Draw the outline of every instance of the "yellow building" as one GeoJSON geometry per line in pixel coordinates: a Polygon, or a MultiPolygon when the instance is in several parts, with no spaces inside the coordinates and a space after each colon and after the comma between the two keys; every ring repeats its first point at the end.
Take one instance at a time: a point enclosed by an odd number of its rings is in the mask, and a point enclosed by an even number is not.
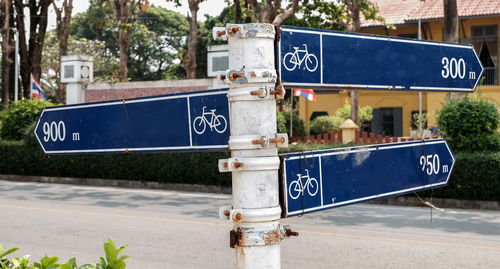
{"type": "MultiPolygon", "coordinates": [[[[483,97],[500,104],[500,93],[498,59],[498,52],[500,48],[498,40],[498,31],[500,24],[500,0],[457,0],[459,20],[460,43],[472,44],[484,67],[482,83],[477,88],[474,94],[479,94],[483,97]]],[[[379,16],[385,18],[385,25],[379,21],[362,21],[362,33],[413,38],[417,38],[419,19],[421,23],[421,31],[422,39],[438,41],[443,41],[443,0],[372,0],[379,8],[379,16]]],[[[359,90],[359,105],[364,106],[368,105],[374,108],[374,119],[371,124],[371,131],[391,136],[409,136],[412,128],[412,113],[418,113],[419,101],[418,92],[375,91],[359,90]]],[[[334,91],[316,89],[317,102],[310,102],[300,97],[299,114],[307,123],[317,115],[325,114],[334,115],[335,111],[344,105],[344,100],[350,98],[346,90],[334,91]]],[[[436,126],[436,112],[442,108],[442,103],[446,102],[446,93],[432,92],[423,92],[422,97],[422,110],[428,113],[428,127],[436,126]]]]}

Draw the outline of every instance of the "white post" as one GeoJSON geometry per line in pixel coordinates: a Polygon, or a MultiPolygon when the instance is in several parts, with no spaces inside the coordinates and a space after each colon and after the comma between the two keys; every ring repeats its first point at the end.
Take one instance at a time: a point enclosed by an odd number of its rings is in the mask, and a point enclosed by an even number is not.
{"type": "MultiPolygon", "coordinates": [[[[15,76],[14,74],[15,79],[14,83],[16,84],[14,86],[15,90],[14,97],[14,101],[17,102],[19,98],[19,87],[18,85],[19,81],[18,77],[19,79],[19,33],[16,28],[15,33],[15,76]]],[[[30,85],[30,89],[32,87],[31,83],[30,85]]]]}
{"type": "Polygon", "coordinates": [[[228,97],[230,109],[230,136],[229,145],[231,152],[231,159],[219,160],[219,171],[224,172],[232,171],[232,207],[220,210],[233,222],[233,228],[230,233],[230,246],[235,248],[237,268],[280,268],[280,240],[289,234],[280,225],[281,209],[279,205],[279,191],[278,172],[280,161],[276,151],[278,146],[287,146],[288,142],[286,134],[277,134],[276,115],[276,99],[283,99],[283,88],[276,86],[277,77],[275,67],[274,49],[275,29],[272,24],[233,24],[214,29],[214,38],[219,39],[227,39],[229,47],[229,69],[222,77],[230,86],[228,97]]]}
{"type": "MultiPolygon", "coordinates": [[[[423,139],[422,113],[422,93],[423,92],[419,91],[419,109],[418,128],[418,132],[416,132],[420,135],[419,139],[423,139]]],[[[418,19],[418,39],[420,40],[422,39],[421,34],[421,19],[418,19]]]]}

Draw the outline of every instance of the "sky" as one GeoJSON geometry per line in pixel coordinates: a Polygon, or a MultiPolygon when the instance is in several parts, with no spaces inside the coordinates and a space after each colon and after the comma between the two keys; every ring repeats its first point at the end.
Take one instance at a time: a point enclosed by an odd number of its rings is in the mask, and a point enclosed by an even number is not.
{"type": "MultiPolygon", "coordinates": [[[[206,13],[211,16],[215,16],[219,15],[222,10],[226,5],[225,0],[205,0],[200,4],[200,8],[198,12],[198,20],[203,20],[206,13]]],[[[187,0],[181,0],[182,6],[177,9],[174,4],[165,0],[149,0],[149,4],[152,5],[164,7],[168,9],[176,11],[184,15],[188,14],[189,9],[188,5],[187,0]]],[[[89,0],[73,0],[73,15],[86,11],[89,6],[89,0]]],[[[54,29],[56,24],[55,19],[56,16],[54,11],[51,6],[49,13],[48,29],[54,29]]]]}

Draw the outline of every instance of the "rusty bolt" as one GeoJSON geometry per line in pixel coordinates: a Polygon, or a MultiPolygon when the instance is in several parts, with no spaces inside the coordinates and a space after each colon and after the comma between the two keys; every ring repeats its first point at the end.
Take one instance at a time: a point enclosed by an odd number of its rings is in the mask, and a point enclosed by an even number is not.
{"type": "Polygon", "coordinates": [[[251,71],[250,76],[252,77],[256,77],[256,73],[253,71],[251,71]]]}
{"type": "Polygon", "coordinates": [[[230,80],[234,81],[235,80],[240,77],[243,77],[244,75],[244,73],[242,73],[232,72],[230,75],[230,80]]]}
{"type": "Polygon", "coordinates": [[[261,144],[259,145],[264,146],[266,141],[265,138],[262,138],[258,140],[252,140],[252,144],[256,144],[254,145],[261,144]]]}
{"type": "Polygon", "coordinates": [[[243,219],[243,215],[239,212],[238,212],[233,215],[233,219],[235,222],[239,222],[243,219]]]}
{"type": "Polygon", "coordinates": [[[225,74],[221,74],[219,78],[221,79],[219,80],[225,80],[226,79],[226,75],[225,74]]]}
{"type": "Polygon", "coordinates": [[[231,26],[229,29],[229,33],[232,35],[236,34],[237,32],[241,30],[241,27],[237,26],[231,26]]]}
{"type": "Polygon", "coordinates": [[[228,168],[228,162],[224,162],[223,165],[224,168],[228,168]]]}
{"type": "Polygon", "coordinates": [[[283,143],[285,142],[285,138],[283,137],[279,138],[276,138],[270,139],[270,143],[283,143]]]}
{"type": "Polygon", "coordinates": [[[229,216],[230,215],[230,211],[228,210],[224,210],[224,212],[223,212],[225,216],[229,216]]]}
{"type": "Polygon", "coordinates": [[[244,163],[242,163],[235,161],[233,165],[235,169],[237,169],[244,166],[244,163]]]}
{"type": "Polygon", "coordinates": [[[265,96],[266,91],[264,89],[260,89],[257,91],[251,91],[250,94],[252,95],[263,96],[261,97],[265,96]]]}
{"type": "Polygon", "coordinates": [[[217,35],[218,37],[222,36],[226,34],[226,31],[224,30],[220,30],[222,31],[217,31],[217,35]]]}
{"type": "Polygon", "coordinates": [[[295,236],[299,236],[299,233],[291,230],[292,229],[286,229],[285,231],[285,235],[286,237],[295,236]]]}

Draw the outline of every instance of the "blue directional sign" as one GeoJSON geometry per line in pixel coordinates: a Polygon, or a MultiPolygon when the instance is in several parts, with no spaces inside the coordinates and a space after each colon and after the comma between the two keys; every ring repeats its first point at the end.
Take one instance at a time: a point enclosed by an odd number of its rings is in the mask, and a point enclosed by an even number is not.
{"type": "Polygon", "coordinates": [[[282,183],[283,213],[285,217],[302,214],[324,209],[348,205],[365,201],[388,197],[439,187],[447,185],[455,160],[445,140],[441,139],[407,142],[354,147],[319,151],[303,154],[283,154],[282,183]]]}
{"type": "Polygon", "coordinates": [[[430,91],[457,91],[470,92],[474,90],[481,77],[483,69],[479,59],[471,46],[467,45],[436,42],[411,39],[359,34],[292,27],[281,27],[278,45],[279,58],[278,67],[282,84],[286,86],[305,87],[320,87],[391,90],[430,91]]]}
{"type": "Polygon", "coordinates": [[[215,90],[140,98],[134,99],[82,104],[44,108],[35,128],[35,134],[45,153],[52,154],[85,153],[107,153],[202,150],[227,149],[229,137],[229,108],[227,96],[227,89],[223,90],[215,90]]]}

